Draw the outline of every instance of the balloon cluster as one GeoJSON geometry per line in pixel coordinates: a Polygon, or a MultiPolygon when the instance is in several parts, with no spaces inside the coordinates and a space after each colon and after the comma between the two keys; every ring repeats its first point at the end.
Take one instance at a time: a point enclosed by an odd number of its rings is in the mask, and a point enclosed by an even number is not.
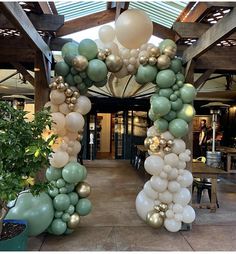
{"type": "Polygon", "coordinates": [[[171,152],[173,144],[173,142],[170,138],[170,140],[163,139],[165,138],[160,138],[160,136],[149,136],[144,140],[144,144],[145,146],[148,150],[150,154],[158,153],[158,152],[162,150],[163,151],[167,153],[171,152]]]}
{"type": "Polygon", "coordinates": [[[53,152],[49,158],[50,166],[46,171],[46,177],[52,187],[48,189],[48,193],[52,200],[54,211],[53,219],[48,228],[48,232],[57,235],[72,233],[74,229],[78,227],[80,221],[80,217],[90,213],[92,206],[90,200],[86,198],[89,196],[91,189],[88,183],[84,182],[86,178],[87,174],[86,168],[77,162],[77,154],[81,151],[80,134],[82,133],[85,121],[83,115],[87,114],[91,108],[91,101],[85,96],[80,94],[80,92],[75,88],[69,87],[62,76],[58,76],[50,85],[51,90],[50,95],[50,101],[45,104],[45,107],[50,106],[53,123],[52,126],[52,132],[58,135],[56,142],[53,146],[53,152]]]}
{"type": "Polygon", "coordinates": [[[154,206],[154,209],[152,211],[148,212],[147,217],[147,224],[155,228],[159,228],[164,224],[165,212],[167,211],[168,207],[166,204],[162,203],[158,204],[160,205],[154,206]]]}

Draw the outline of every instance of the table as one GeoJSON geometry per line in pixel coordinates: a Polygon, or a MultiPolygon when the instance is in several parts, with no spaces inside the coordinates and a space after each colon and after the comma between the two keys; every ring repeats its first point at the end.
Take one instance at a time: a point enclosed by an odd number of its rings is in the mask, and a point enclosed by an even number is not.
{"type": "Polygon", "coordinates": [[[221,152],[226,154],[227,156],[227,162],[226,166],[227,164],[226,168],[228,173],[235,173],[236,171],[236,170],[232,170],[231,168],[232,166],[231,159],[232,161],[232,156],[236,156],[236,149],[231,147],[227,147],[221,146],[216,148],[218,149],[217,150],[221,152]]]}
{"type": "MultiPolygon", "coordinates": [[[[194,177],[205,178],[210,178],[211,180],[212,185],[211,188],[211,199],[210,206],[211,212],[215,212],[216,210],[216,200],[217,182],[217,177],[220,175],[228,173],[223,170],[218,168],[214,168],[207,165],[201,162],[193,162],[192,165],[192,173],[194,177]]],[[[204,206],[205,205],[198,204],[194,204],[195,207],[203,208],[204,206]]]]}

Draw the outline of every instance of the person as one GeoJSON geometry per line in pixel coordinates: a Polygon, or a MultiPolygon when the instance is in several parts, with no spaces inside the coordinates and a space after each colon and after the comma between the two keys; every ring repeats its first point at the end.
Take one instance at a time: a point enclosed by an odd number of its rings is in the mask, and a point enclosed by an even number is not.
{"type": "Polygon", "coordinates": [[[206,124],[206,119],[202,119],[200,123],[200,129],[199,140],[200,152],[200,156],[202,156],[206,157],[207,145],[207,136],[208,130],[206,124]]]}

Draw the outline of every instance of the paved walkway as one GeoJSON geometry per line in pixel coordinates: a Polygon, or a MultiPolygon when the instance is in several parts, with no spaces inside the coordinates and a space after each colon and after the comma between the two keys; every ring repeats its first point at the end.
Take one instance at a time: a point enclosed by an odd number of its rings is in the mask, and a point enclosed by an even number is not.
{"type": "Polygon", "coordinates": [[[80,226],[73,234],[66,236],[54,236],[45,234],[37,237],[32,237],[29,242],[29,250],[54,251],[160,251],[231,251],[236,250],[236,182],[230,180],[236,178],[234,174],[230,176],[219,183],[218,196],[220,207],[215,214],[206,209],[200,209],[196,210],[197,218],[191,231],[184,231],[176,233],[172,233],[168,232],[163,228],[159,230],[155,230],[146,225],[136,214],[135,205],[135,200],[137,193],[143,188],[143,182],[129,163],[129,161],[121,161],[97,160],[95,161],[84,161],[88,171],[88,176],[87,181],[92,185],[92,192],[90,198],[93,204],[93,210],[90,215],[82,218],[80,226]]]}

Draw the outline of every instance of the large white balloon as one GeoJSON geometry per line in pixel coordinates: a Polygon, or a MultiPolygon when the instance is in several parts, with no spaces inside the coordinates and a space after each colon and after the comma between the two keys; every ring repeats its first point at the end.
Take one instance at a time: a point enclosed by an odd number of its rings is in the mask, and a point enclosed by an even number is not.
{"type": "Polygon", "coordinates": [[[146,196],[143,190],[137,195],[136,200],[136,209],[139,216],[145,221],[146,221],[146,216],[149,211],[153,210],[154,204],[154,200],[151,199],[146,196]]]}
{"type": "Polygon", "coordinates": [[[62,113],[58,112],[53,113],[51,114],[52,118],[52,130],[54,130],[58,133],[59,130],[63,130],[65,127],[65,117],[62,113]]]}
{"type": "Polygon", "coordinates": [[[68,131],[74,132],[78,132],[82,130],[84,126],[85,121],[84,120],[83,116],[79,113],[75,112],[73,112],[69,113],[66,117],[65,122],[65,126],[68,131]]]}
{"type": "Polygon", "coordinates": [[[186,223],[192,223],[195,219],[195,212],[193,208],[190,206],[188,205],[184,207],[183,212],[183,222],[186,223]]]}
{"type": "Polygon", "coordinates": [[[81,95],[77,100],[76,105],[75,103],[74,111],[79,113],[83,115],[86,115],[91,109],[91,102],[89,98],[85,96],[81,95]]]}
{"type": "Polygon", "coordinates": [[[144,186],[143,191],[145,192],[146,196],[153,200],[157,199],[158,197],[158,192],[155,191],[151,186],[150,181],[147,181],[144,186]]]}
{"type": "Polygon", "coordinates": [[[181,188],[179,192],[173,194],[173,199],[174,203],[181,204],[179,205],[185,206],[189,203],[191,199],[191,195],[190,191],[186,188],[181,188]]]}
{"type": "Polygon", "coordinates": [[[182,223],[179,221],[177,221],[173,219],[166,218],[164,222],[164,225],[167,230],[171,232],[177,232],[181,229],[182,223]]]}
{"type": "Polygon", "coordinates": [[[50,163],[53,167],[60,168],[64,167],[68,162],[69,160],[69,156],[67,152],[58,150],[54,153],[52,153],[52,155],[49,159],[50,163]]]}
{"type": "Polygon", "coordinates": [[[179,154],[185,151],[186,147],[186,146],[185,142],[181,139],[174,139],[172,150],[173,153],[178,154],[179,154]]]}
{"type": "Polygon", "coordinates": [[[52,90],[50,93],[50,99],[52,103],[58,105],[63,103],[64,102],[65,102],[66,97],[64,93],[65,92],[60,92],[57,90],[52,90]]]}
{"type": "Polygon", "coordinates": [[[178,156],[174,153],[169,153],[171,154],[168,154],[164,156],[164,160],[165,164],[170,165],[172,167],[177,167],[178,165],[179,160],[178,156]]]}
{"type": "Polygon", "coordinates": [[[191,173],[187,170],[184,170],[184,172],[181,176],[179,181],[178,182],[180,183],[181,187],[187,187],[191,185],[193,181],[193,177],[191,173]]]}
{"type": "Polygon", "coordinates": [[[164,162],[162,158],[160,156],[154,155],[150,155],[152,156],[147,157],[144,163],[144,167],[147,172],[152,175],[159,175],[162,170],[164,166],[164,162]]]}
{"type": "Polygon", "coordinates": [[[165,179],[163,179],[158,176],[152,176],[150,180],[150,185],[151,183],[152,188],[158,192],[163,192],[167,189],[168,181],[165,179]]]}
{"type": "Polygon", "coordinates": [[[167,204],[171,203],[173,199],[173,197],[172,193],[171,193],[167,190],[159,194],[159,200],[164,203],[167,204]]]}
{"type": "Polygon", "coordinates": [[[55,113],[53,112],[58,112],[59,110],[58,105],[54,104],[50,101],[49,101],[43,106],[46,107],[50,107],[50,112],[55,113]]]}

